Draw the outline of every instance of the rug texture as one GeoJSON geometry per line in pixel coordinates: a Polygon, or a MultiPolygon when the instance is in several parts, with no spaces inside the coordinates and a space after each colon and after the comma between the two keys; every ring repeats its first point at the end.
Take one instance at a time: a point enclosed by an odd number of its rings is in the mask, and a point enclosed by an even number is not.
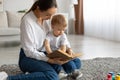
{"type": "MultiPolygon", "coordinates": [[[[106,58],[97,58],[84,60],[80,60],[82,61],[82,66],[80,70],[83,74],[83,76],[79,79],[82,80],[106,80],[106,77],[109,72],[114,72],[115,74],[120,73],[120,58],[114,58],[108,57],[106,58]]],[[[4,64],[6,65],[2,65],[0,68],[0,71],[6,71],[9,75],[13,75],[20,74],[22,73],[19,68],[17,64],[4,64]]]]}
{"type": "Polygon", "coordinates": [[[81,70],[80,70],[83,74],[82,78],[79,80],[107,80],[106,77],[109,72],[114,72],[116,76],[117,73],[120,73],[120,58],[112,58],[108,57],[110,58],[96,58],[87,60],[83,60],[82,62],[82,66],[81,70]]]}

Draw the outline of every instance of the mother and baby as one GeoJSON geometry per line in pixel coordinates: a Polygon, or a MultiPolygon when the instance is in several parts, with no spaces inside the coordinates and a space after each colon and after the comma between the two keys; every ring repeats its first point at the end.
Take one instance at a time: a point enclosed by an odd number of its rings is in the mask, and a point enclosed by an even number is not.
{"type": "Polygon", "coordinates": [[[29,11],[24,15],[21,21],[20,29],[21,33],[21,47],[19,57],[19,66],[21,70],[25,73],[27,72],[30,74],[20,74],[12,76],[10,76],[5,72],[0,72],[0,80],[59,80],[59,76],[58,75],[62,69],[67,73],[67,77],[66,75],[67,80],[75,80],[79,79],[82,75],[79,70],[81,67],[81,62],[79,58],[76,58],[72,60],[62,60],[59,58],[57,58],[51,59],[46,56],[46,54],[50,54],[55,50],[60,49],[63,51],[68,52],[68,54],[72,55],[72,50],[70,46],[70,44],[64,32],[67,25],[66,21],[63,15],[59,14],[53,15],[56,13],[57,9],[57,5],[56,0],[37,0],[33,5],[29,11]],[[47,22],[50,18],[51,20],[51,24],[48,24],[47,22]]]}

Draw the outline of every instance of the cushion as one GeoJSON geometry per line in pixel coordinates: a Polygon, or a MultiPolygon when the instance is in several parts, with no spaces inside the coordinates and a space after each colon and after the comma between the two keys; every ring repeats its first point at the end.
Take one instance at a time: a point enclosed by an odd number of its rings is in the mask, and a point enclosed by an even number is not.
{"type": "Polygon", "coordinates": [[[19,35],[20,33],[20,29],[16,28],[0,28],[0,36],[4,36],[15,35],[19,35]]]}
{"type": "Polygon", "coordinates": [[[19,27],[21,22],[21,18],[23,17],[24,13],[20,13],[16,12],[7,11],[8,21],[8,27],[12,27],[17,28],[19,27]]]}
{"type": "Polygon", "coordinates": [[[7,28],[8,26],[7,17],[6,12],[0,12],[0,28],[7,28]]]}
{"type": "Polygon", "coordinates": [[[5,64],[0,67],[0,72],[3,71],[4,71],[9,75],[14,75],[23,73],[20,69],[18,65],[16,64],[5,64]]]}

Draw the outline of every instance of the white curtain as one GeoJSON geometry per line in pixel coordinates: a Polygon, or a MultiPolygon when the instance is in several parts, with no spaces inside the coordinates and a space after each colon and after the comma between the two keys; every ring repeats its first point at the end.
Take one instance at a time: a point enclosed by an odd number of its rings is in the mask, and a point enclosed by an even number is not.
{"type": "Polygon", "coordinates": [[[84,25],[85,35],[90,36],[101,38],[111,40],[120,41],[120,34],[119,36],[120,32],[120,0],[82,0],[84,1],[83,3],[84,7],[83,5],[84,10],[83,8],[84,12],[83,11],[84,15],[84,25]]]}

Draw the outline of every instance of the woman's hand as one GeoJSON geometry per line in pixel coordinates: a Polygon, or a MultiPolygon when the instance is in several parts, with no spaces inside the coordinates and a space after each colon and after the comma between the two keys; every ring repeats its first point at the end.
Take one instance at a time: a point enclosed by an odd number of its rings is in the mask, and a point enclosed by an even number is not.
{"type": "Polygon", "coordinates": [[[66,63],[70,60],[63,60],[60,58],[53,58],[55,59],[50,59],[49,58],[48,63],[54,64],[58,64],[61,65],[66,63]]]}

